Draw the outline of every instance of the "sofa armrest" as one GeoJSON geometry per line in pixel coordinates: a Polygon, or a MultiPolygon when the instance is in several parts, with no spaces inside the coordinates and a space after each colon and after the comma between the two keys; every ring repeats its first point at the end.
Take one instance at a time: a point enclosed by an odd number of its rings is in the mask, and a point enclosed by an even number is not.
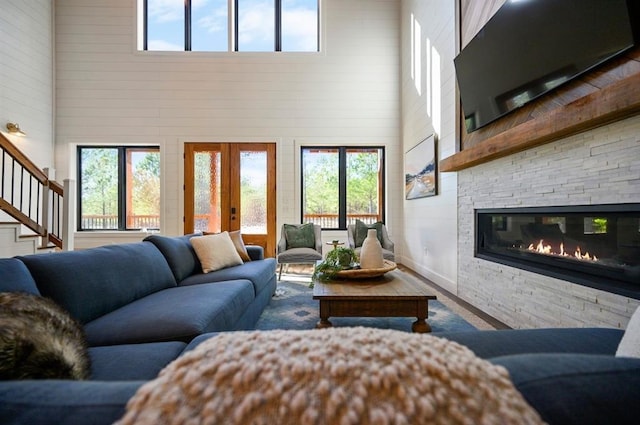
{"type": "Polygon", "coordinates": [[[264,259],[264,250],[261,246],[255,245],[246,245],[247,254],[248,254],[252,261],[260,260],[264,259]]]}
{"type": "Polygon", "coordinates": [[[625,425],[637,424],[640,417],[640,359],[600,355],[568,354],[527,354],[498,357],[489,360],[494,364],[501,365],[507,369],[515,386],[527,401],[541,416],[548,424],[576,425],[593,424],[604,425],[608,424],[625,425]]]}
{"type": "Polygon", "coordinates": [[[114,382],[96,381],[31,380],[7,381],[0,382],[0,423],[5,424],[55,425],[62,424],[110,424],[119,419],[124,415],[127,402],[146,381],[118,381],[114,382]]]}
{"type": "Polygon", "coordinates": [[[606,328],[548,328],[544,329],[491,330],[477,331],[447,332],[433,333],[434,336],[443,337],[469,347],[478,357],[485,358],[518,354],[545,353],[566,353],[614,355],[624,332],[620,329],[606,328]]]}

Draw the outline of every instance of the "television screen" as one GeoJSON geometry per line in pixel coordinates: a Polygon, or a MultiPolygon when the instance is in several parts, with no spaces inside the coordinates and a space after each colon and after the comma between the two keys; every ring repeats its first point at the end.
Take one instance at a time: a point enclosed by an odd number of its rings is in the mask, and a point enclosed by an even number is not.
{"type": "Polygon", "coordinates": [[[638,29],[637,14],[629,8],[626,0],[509,0],[502,6],[454,60],[455,67],[467,132],[474,131],[628,49],[634,45],[634,28],[638,29]]]}

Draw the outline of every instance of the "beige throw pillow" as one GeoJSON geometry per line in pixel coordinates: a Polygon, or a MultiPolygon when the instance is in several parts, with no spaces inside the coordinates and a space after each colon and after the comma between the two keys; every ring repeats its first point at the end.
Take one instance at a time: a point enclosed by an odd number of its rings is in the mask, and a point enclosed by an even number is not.
{"type": "Polygon", "coordinates": [[[240,231],[235,231],[229,232],[230,237],[237,251],[241,258],[244,262],[251,261],[243,241],[242,236],[240,231]]]}
{"type": "Polygon", "coordinates": [[[200,261],[204,273],[207,273],[228,267],[243,264],[243,260],[238,253],[234,244],[227,231],[217,234],[192,237],[190,241],[200,261]]]}
{"type": "MultiPolygon", "coordinates": [[[[238,231],[232,231],[228,233],[237,251],[241,258],[245,262],[252,261],[247,251],[242,238],[241,231],[237,230],[238,231]]],[[[207,235],[220,234],[218,233],[208,232],[204,232],[203,235],[207,235]]]]}

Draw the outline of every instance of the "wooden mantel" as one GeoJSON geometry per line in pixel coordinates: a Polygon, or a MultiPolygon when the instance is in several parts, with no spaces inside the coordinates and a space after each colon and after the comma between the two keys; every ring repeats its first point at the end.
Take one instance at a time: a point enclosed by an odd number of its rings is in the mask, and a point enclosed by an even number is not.
{"type": "Polygon", "coordinates": [[[501,133],[495,135],[440,161],[439,168],[441,172],[450,172],[457,171],[541,145],[615,121],[623,119],[640,113],[640,72],[617,81],[597,91],[584,96],[565,105],[549,111],[533,120],[527,121],[501,133]]]}

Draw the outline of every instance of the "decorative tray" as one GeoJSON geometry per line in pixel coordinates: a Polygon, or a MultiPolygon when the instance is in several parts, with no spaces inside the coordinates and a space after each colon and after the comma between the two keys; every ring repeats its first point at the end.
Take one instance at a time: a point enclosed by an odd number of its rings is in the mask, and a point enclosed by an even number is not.
{"type": "Polygon", "coordinates": [[[360,279],[376,277],[384,275],[385,273],[393,270],[397,268],[396,263],[388,260],[384,260],[384,265],[380,268],[376,268],[364,269],[356,268],[348,269],[337,272],[336,276],[341,278],[360,279]]]}

